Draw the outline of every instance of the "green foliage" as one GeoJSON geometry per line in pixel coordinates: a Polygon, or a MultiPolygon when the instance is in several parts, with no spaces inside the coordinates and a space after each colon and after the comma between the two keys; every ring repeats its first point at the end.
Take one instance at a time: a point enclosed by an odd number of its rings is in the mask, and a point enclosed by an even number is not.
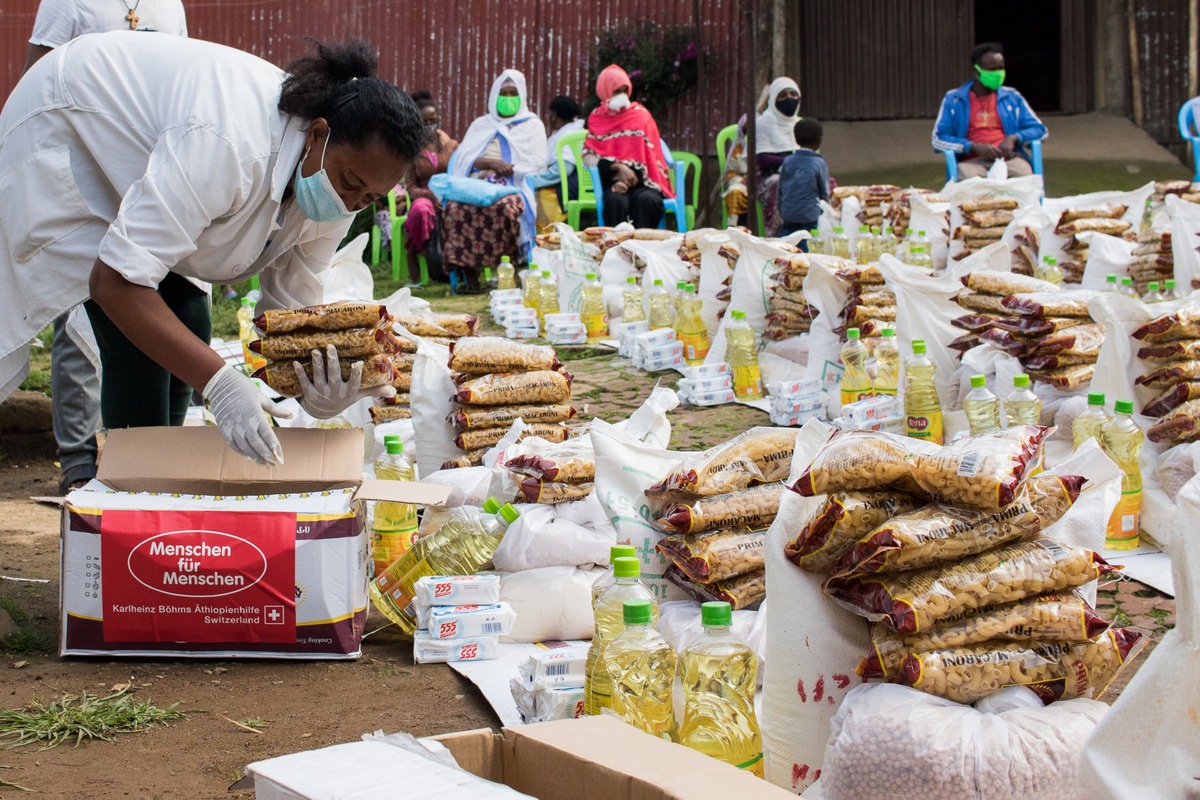
{"type": "MultiPolygon", "coordinates": [[[[595,51],[588,61],[588,83],[590,94],[587,103],[588,110],[597,107],[600,102],[595,92],[596,79],[602,70],[612,64],[620,66],[629,74],[632,84],[633,99],[640,102],[653,112],[659,113],[697,84],[699,75],[699,48],[690,25],[661,26],[650,20],[628,20],[598,34],[595,51]]],[[[704,45],[703,50],[707,69],[711,70],[711,51],[704,45]]]]}
{"type": "Polygon", "coordinates": [[[7,613],[17,628],[16,632],[0,641],[0,652],[13,655],[35,655],[47,653],[51,647],[51,641],[46,632],[37,627],[33,620],[12,598],[0,597],[0,609],[7,613]]]}
{"type": "Polygon", "coordinates": [[[25,709],[0,709],[0,739],[12,739],[11,747],[40,743],[45,750],[73,740],[76,746],[87,740],[97,739],[111,741],[116,734],[143,731],[156,725],[187,717],[185,713],[176,709],[176,704],[164,709],[146,701],[138,701],[125,689],[103,697],[98,697],[85,692],[80,695],[65,695],[59,700],[48,704],[37,700],[25,709]]]}

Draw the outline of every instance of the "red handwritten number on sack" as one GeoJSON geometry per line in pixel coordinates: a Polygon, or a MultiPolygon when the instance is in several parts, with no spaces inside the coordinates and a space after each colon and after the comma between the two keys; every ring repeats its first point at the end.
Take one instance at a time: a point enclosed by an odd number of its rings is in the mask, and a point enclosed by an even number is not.
{"type": "MultiPolygon", "coordinates": [[[[821,675],[817,677],[813,689],[813,702],[824,701],[832,705],[836,702],[832,693],[826,695],[825,682],[825,677],[821,675]]],[[[849,686],[851,680],[850,676],[843,674],[835,674],[830,677],[837,689],[844,690],[849,686]]],[[[808,702],[808,693],[805,687],[804,681],[801,677],[797,683],[797,692],[802,702],[808,702]]]]}
{"type": "MultiPolygon", "coordinates": [[[[792,784],[793,788],[797,788],[800,782],[808,779],[810,769],[809,765],[793,764],[792,773],[792,784]]],[[[812,779],[814,783],[820,778],[822,770],[818,769],[813,772],[812,779]]]]}

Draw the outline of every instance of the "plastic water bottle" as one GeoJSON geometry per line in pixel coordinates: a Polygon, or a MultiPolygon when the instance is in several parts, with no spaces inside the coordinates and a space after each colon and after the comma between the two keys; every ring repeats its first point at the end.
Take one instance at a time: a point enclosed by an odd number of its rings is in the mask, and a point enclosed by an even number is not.
{"type": "Polygon", "coordinates": [[[1042,400],[1030,389],[1030,377],[1026,374],[1016,374],[1013,380],[1013,390],[1006,399],[1004,405],[1004,412],[1007,419],[1007,427],[1012,427],[1020,425],[1041,425],[1042,400]]]}
{"type": "Polygon", "coordinates": [[[539,322],[544,322],[545,315],[559,313],[560,309],[559,303],[557,282],[552,272],[548,270],[543,270],[539,286],[538,299],[538,306],[539,322]]]}
{"type": "Polygon", "coordinates": [[[1063,275],[1056,258],[1052,256],[1044,256],[1042,262],[1035,271],[1035,277],[1042,280],[1055,284],[1061,285],[1063,281],[1063,275]]]}
{"type": "Polygon", "coordinates": [[[1115,414],[1102,428],[1100,438],[1104,451],[1122,471],[1122,496],[1108,524],[1105,547],[1109,549],[1126,550],[1137,548],[1139,541],[1139,524],[1143,484],[1139,460],[1145,435],[1132,419],[1133,405],[1131,401],[1119,400],[1115,402],[1115,414]]]}
{"type": "Polygon", "coordinates": [[[866,363],[869,353],[867,347],[861,342],[859,328],[849,328],[847,332],[847,341],[841,348],[840,356],[844,369],[840,384],[842,407],[872,395],[872,381],[866,369],[866,363]]]}
{"type": "Polygon", "coordinates": [[[637,558],[637,548],[632,545],[619,544],[610,546],[610,563],[606,572],[592,584],[592,604],[593,610],[600,594],[607,588],[615,583],[614,566],[616,559],[623,557],[637,558]]]}
{"type": "MultiPolygon", "coordinates": [[[[372,556],[374,564],[374,575],[379,576],[394,562],[412,547],[414,533],[418,530],[417,508],[414,504],[379,501],[375,503],[372,542],[372,556]]],[[[403,443],[398,436],[386,436],[385,441],[385,451],[374,463],[375,476],[380,480],[416,481],[415,467],[404,453],[403,443]]]]}
{"type": "Polygon", "coordinates": [[[1077,451],[1087,440],[1094,438],[1100,442],[1101,431],[1110,418],[1105,409],[1106,399],[1104,393],[1088,393],[1087,398],[1087,408],[1073,420],[1072,429],[1074,447],[1077,451]]]}
{"type": "Polygon", "coordinates": [[[516,288],[515,279],[515,269],[509,256],[501,256],[500,263],[497,268],[497,290],[506,290],[516,288]]]}
{"type": "Polygon", "coordinates": [[[1159,282],[1155,281],[1147,283],[1147,291],[1143,299],[1146,304],[1161,302],[1165,299],[1161,293],[1159,282]]]}
{"type": "Polygon", "coordinates": [[[582,307],[581,312],[582,320],[587,330],[587,342],[592,343],[599,342],[608,335],[608,328],[606,310],[603,298],[603,287],[595,273],[586,273],[586,280],[582,292],[582,307]]]}
{"type": "Polygon", "coordinates": [[[924,230],[920,230],[916,236],[911,239],[908,249],[908,260],[905,262],[911,266],[932,269],[933,265],[931,243],[924,230]]]}
{"type": "Polygon", "coordinates": [[[670,296],[664,287],[662,279],[655,279],[652,288],[649,293],[649,326],[651,330],[671,327],[673,321],[672,306],[670,300],[670,296]]]}
{"type": "Polygon", "coordinates": [[[880,395],[897,396],[899,388],[900,359],[897,339],[894,328],[883,328],[881,339],[874,349],[874,356],[877,365],[875,378],[873,384],[873,394],[880,395]]]}
{"type": "Polygon", "coordinates": [[[872,229],[876,239],[876,261],[884,254],[896,255],[896,242],[891,228],[885,227],[872,229]]]}
{"type": "Polygon", "coordinates": [[[973,375],[970,379],[971,390],[964,400],[964,408],[968,421],[971,436],[977,436],[999,430],[1001,426],[999,397],[986,387],[986,377],[982,375],[973,375]]]}
{"type": "Polygon", "coordinates": [[[904,406],[906,435],[912,438],[923,439],[939,445],[944,442],[942,412],[935,381],[936,367],[926,354],[926,343],[922,340],[912,340],[913,353],[905,362],[904,406]]]}
{"type": "Polygon", "coordinates": [[[673,699],[673,692],[678,663],[676,652],[653,627],[655,610],[650,599],[630,599],[624,601],[622,609],[624,629],[607,648],[606,667],[611,683],[611,709],[628,724],[655,737],[673,741],[677,732],[673,699]]]}
{"type": "Polygon", "coordinates": [[[626,278],[626,287],[623,293],[623,322],[636,322],[646,319],[642,290],[638,285],[636,276],[631,275],[626,278]]]}
{"type": "Polygon", "coordinates": [[[372,598],[380,612],[410,635],[416,630],[417,622],[414,604],[416,582],[422,577],[434,575],[470,575],[476,573],[491,560],[509,525],[519,517],[519,512],[510,504],[500,505],[496,498],[489,498],[482,507],[483,513],[477,517],[457,516],[434,532],[421,538],[369,585],[372,598]]]}
{"type": "Polygon", "coordinates": [[[915,231],[911,228],[906,228],[904,238],[898,247],[896,254],[901,261],[907,264],[910,252],[910,249],[916,238],[915,231]]]}
{"type": "Polygon", "coordinates": [[[706,602],[701,607],[702,637],[681,654],[680,675],[685,698],[685,707],[678,743],[745,770],[763,778],[763,749],[762,738],[754,707],[757,678],[757,656],[731,631],[732,617],[730,604],[725,602],[706,602]]]}
{"type": "Polygon", "coordinates": [[[875,260],[875,242],[870,230],[867,225],[860,225],[858,231],[858,236],[856,240],[856,263],[863,265],[871,263],[875,260]]]}
{"type": "Polygon", "coordinates": [[[1165,288],[1163,292],[1163,300],[1166,301],[1181,299],[1182,296],[1176,286],[1176,281],[1173,279],[1167,279],[1165,282],[1165,288]]]}
{"type": "Polygon", "coordinates": [[[614,583],[601,592],[594,606],[595,628],[587,659],[584,714],[598,715],[603,708],[611,708],[612,683],[607,670],[606,653],[609,644],[614,641],[624,628],[623,608],[626,600],[642,599],[652,602],[652,618],[657,619],[657,604],[652,591],[640,582],[640,562],[637,558],[619,557],[613,561],[614,583]]]}
{"type": "Polygon", "coordinates": [[[731,322],[726,327],[726,359],[730,366],[733,374],[733,386],[736,397],[743,400],[758,400],[763,398],[763,392],[754,331],[745,320],[745,311],[731,310],[731,322]]]}
{"type": "Polygon", "coordinates": [[[540,284],[541,274],[536,264],[530,264],[528,268],[522,273],[522,295],[524,307],[529,308],[537,309],[540,292],[540,284]]]}
{"type": "Polygon", "coordinates": [[[810,237],[807,241],[807,252],[811,254],[825,254],[825,243],[820,234],[818,229],[814,229],[810,231],[810,237]]]}
{"type": "Polygon", "coordinates": [[[676,336],[683,346],[684,359],[688,365],[698,365],[702,364],[710,348],[710,343],[707,327],[701,317],[701,302],[695,293],[695,287],[689,283],[684,284],[683,299],[680,304],[680,312],[675,321],[676,336]]]}
{"type": "Polygon", "coordinates": [[[1120,294],[1128,297],[1137,298],[1138,294],[1130,276],[1125,276],[1121,278],[1120,289],[1120,294]]]}
{"type": "Polygon", "coordinates": [[[684,287],[688,285],[688,281],[677,281],[674,291],[671,296],[673,316],[673,320],[677,321],[681,313],[685,291],[684,287]]]}
{"type": "Polygon", "coordinates": [[[1114,273],[1109,273],[1106,278],[1106,283],[1104,291],[1116,293],[1120,293],[1120,288],[1118,282],[1118,276],[1114,273]]]}
{"type": "Polygon", "coordinates": [[[846,259],[850,259],[849,248],[849,241],[843,227],[837,226],[832,228],[832,232],[829,248],[829,254],[846,259]]]}
{"type": "Polygon", "coordinates": [[[251,342],[261,338],[258,333],[253,321],[255,316],[255,301],[249,297],[243,297],[236,315],[239,327],[239,337],[242,345],[244,361],[251,372],[266,366],[266,358],[251,350],[251,342]]]}

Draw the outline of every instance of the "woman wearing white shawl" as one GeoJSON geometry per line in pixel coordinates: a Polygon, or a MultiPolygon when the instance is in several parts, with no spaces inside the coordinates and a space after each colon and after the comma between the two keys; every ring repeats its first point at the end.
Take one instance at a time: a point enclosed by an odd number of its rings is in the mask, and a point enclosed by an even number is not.
{"type": "MultiPolygon", "coordinates": [[[[759,180],[758,191],[763,210],[765,235],[771,236],[777,232],[782,221],[778,209],[778,171],[786,156],[798,149],[793,132],[794,125],[799,119],[800,90],[795,81],[786,77],[779,77],[764,89],[757,106],[759,113],[756,117],[756,165],[759,180]]],[[[747,164],[746,119],[744,115],[738,122],[739,131],[727,156],[725,182],[723,195],[728,215],[732,217],[746,214],[748,210],[748,194],[746,186],[747,164]]]]}
{"type": "Polygon", "coordinates": [[[497,265],[503,255],[520,264],[533,247],[535,200],[525,178],[544,169],[547,158],[547,143],[545,131],[539,119],[528,109],[525,77],[521,72],[508,68],[495,80],[489,94],[487,112],[472,123],[450,162],[448,171],[451,176],[475,178],[511,187],[516,191],[485,207],[450,201],[444,205],[443,256],[448,270],[462,270],[468,292],[479,291],[479,270],[497,265]]]}

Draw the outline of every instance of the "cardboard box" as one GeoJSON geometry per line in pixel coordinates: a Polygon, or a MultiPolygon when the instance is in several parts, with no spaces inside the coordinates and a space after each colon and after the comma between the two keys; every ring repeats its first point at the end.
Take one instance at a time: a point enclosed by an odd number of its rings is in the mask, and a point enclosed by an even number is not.
{"type": "Polygon", "coordinates": [[[390,481],[362,481],[362,430],[277,429],[285,464],[275,469],[251,463],[229,448],[215,427],[125,429],[109,432],[96,481],[68,495],[62,511],[61,565],[61,655],[319,658],[357,658],[367,611],[370,556],[363,501],[380,499],[437,506],[448,498],[449,487],[390,481]]]}
{"type": "MultiPolygon", "coordinates": [[[[486,729],[432,737],[451,752],[461,767],[472,774],[542,800],[794,800],[795,795],[729,765],[682,746],[656,739],[612,717],[588,717],[504,729],[498,734],[486,729]]],[[[382,758],[357,760],[351,769],[348,764],[322,764],[315,776],[334,774],[340,779],[336,788],[301,784],[296,778],[306,765],[333,747],[299,756],[294,755],[252,764],[247,768],[259,798],[282,798],[312,800],[364,800],[393,795],[379,794],[379,786],[395,786],[396,775],[403,774],[405,797],[435,796],[440,800],[476,797],[479,786],[462,785],[434,793],[409,790],[422,781],[420,772],[408,767],[402,771],[382,758]]],[[[242,780],[232,788],[249,788],[249,780],[242,780]]]]}

